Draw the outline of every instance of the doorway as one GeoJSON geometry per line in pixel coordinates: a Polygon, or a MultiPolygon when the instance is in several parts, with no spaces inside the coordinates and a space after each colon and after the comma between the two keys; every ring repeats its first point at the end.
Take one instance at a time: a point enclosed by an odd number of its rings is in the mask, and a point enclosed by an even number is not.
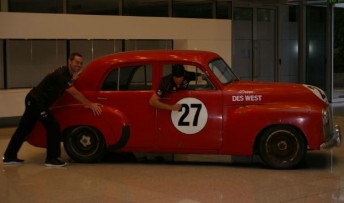
{"type": "Polygon", "coordinates": [[[233,10],[233,60],[232,67],[234,71],[242,80],[263,81],[278,81],[278,66],[276,63],[276,59],[278,54],[277,50],[276,41],[277,32],[276,25],[276,7],[252,7],[236,6],[233,10]]]}
{"type": "Polygon", "coordinates": [[[338,3],[340,4],[335,4],[335,7],[333,11],[334,13],[334,37],[333,50],[334,48],[333,55],[334,53],[333,60],[333,102],[344,102],[344,39],[343,35],[344,31],[344,3],[338,3]]]}

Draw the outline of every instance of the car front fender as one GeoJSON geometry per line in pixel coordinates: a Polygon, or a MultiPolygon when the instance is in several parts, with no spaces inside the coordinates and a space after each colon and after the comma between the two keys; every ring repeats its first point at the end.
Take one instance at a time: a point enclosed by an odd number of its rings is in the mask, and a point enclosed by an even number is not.
{"type": "Polygon", "coordinates": [[[315,108],[308,106],[272,105],[249,105],[247,106],[228,106],[225,110],[224,115],[226,115],[224,122],[224,144],[222,150],[225,151],[229,150],[232,153],[240,155],[253,155],[254,145],[256,139],[263,131],[269,127],[276,125],[288,125],[294,127],[302,132],[311,148],[318,148],[322,142],[322,131],[321,108],[315,108]]]}

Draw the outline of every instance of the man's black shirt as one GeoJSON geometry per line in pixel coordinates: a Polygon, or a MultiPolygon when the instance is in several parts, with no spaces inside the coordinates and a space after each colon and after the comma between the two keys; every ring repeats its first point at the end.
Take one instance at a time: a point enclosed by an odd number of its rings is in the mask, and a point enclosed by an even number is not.
{"type": "Polygon", "coordinates": [[[73,85],[72,76],[70,73],[69,69],[66,65],[57,69],[51,73],[46,76],[37,86],[32,89],[29,93],[33,99],[46,105],[49,106],[54,102],[63,94],[66,89],[73,85]]]}

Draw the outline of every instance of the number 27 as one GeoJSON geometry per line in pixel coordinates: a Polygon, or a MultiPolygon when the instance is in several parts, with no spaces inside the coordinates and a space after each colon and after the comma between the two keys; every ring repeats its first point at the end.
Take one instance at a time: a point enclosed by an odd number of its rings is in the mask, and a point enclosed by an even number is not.
{"type": "Polygon", "coordinates": [[[188,116],[190,112],[190,108],[196,108],[196,111],[193,120],[192,124],[193,126],[197,126],[198,124],[198,120],[199,116],[202,106],[202,104],[190,104],[190,106],[187,104],[182,104],[182,106],[180,110],[178,111],[182,111],[182,109],[185,109],[184,113],[183,113],[178,122],[178,125],[181,126],[190,126],[190,122],[184,120],[188,117],[188,116]]]}

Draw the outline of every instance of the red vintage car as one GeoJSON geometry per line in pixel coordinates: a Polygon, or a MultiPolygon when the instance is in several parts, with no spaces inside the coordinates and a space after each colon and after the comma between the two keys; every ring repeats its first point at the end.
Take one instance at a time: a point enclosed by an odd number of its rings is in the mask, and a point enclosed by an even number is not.
{"type": "MultiPolygon", "coordinates": [[[[155,51],[137,51],[118,53],[100,57],[89,64],[74,85],[92,101],[102,104],[103,115],[97,116],[67,93],[50,108],[60,122],[63,133],[62,139],[66,151],[71,158],[77,162],[97,162],[107,151],[128,152],[141,152],[207,154],[223,154],[245,156],[259,155],[270,168],[287,169],[296,167],[303,161],[307,151],[340,146],[341,136],[339,127],[333,125],[331,112],[326,95],[321,89],[310,85],[283,83],[242,81],[237,78],[230,68],[218,54],[206,51],[186,50],[159,50],[155,51]],[[188,71],[197,73],[187,90],[171,93],[162,99],[169,104],[180,103],[183,108],[179,111],[170,111],[157,109],[149,105],[149,99],[158,87],[162,77],[171,73],[172,64],[183,64],[188,71]]],[[[31,145],[45,147],[45,131],[39,123],[27,139],[31,145]]]]}

